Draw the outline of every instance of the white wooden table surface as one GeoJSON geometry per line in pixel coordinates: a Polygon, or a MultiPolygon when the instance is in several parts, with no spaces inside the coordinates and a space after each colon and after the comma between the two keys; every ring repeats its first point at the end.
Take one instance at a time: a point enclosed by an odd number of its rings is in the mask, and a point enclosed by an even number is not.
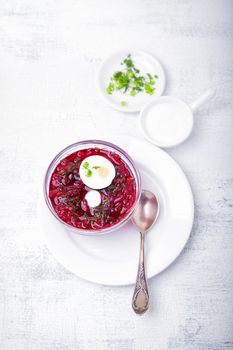
{"type": "Polygon", "coordinates": [[[50,253],[37,237],[40,229],[37,207],[41,174],[55,151],[91,133],[98,135],[106,124],[108,134],[127,134],[141,138],[137,125],[137,115],[126,115],[110,109],[98,96],[94,83],[96,69],[105,56],[114,50],[124,47],[137,47],[150,51],[160,59],[166,68],[168,82],[166,92],[190,102],[207,88],[233,79],[233,3],[229,0],[187,0],[162,1],[156,0],[86,0],[0,0],[0,255],[0,350],[7,350],[96,350],[166,350],[212,350],[233,349],[233,234],[232,230],[233,184],[232,148],[233,114],[232,83],[220,89],[213,101],[200,109],[196,116],[194,132],[186,143],[169,151],[182,167],[189,178],[195,197],[195,222],[190,240],[181,255],[171,267],[149,282],[152,304],[150,312],[139,318],[131,310],[132,287],[108,287],[89,283],[78,278],[58,264],[50,253]]]}

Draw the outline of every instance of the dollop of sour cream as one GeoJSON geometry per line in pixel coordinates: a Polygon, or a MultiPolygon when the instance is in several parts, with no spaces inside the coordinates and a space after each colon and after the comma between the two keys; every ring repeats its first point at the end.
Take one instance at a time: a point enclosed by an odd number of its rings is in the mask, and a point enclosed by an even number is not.
{"type": "Polygon", "coordinates": [[[116,174],[115,168],[113,164],[106,158],[102,156],[96,155],[92,156],[90,156],[84,159],[81,164],[80,167],[79,171],[80,177],[84,184],[90,188],[93,189],[102,189],[108,187],[112,182],[116,174]]]}

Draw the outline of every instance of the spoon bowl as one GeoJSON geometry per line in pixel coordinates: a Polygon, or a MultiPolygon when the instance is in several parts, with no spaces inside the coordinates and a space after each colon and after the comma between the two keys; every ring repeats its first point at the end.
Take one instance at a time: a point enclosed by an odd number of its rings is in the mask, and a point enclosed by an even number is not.
{"type": "Polygon", "coordinates": [[[145,190],[143,190],[140,197],[139,202],[133,214],[132,221],[137,228],[141,231],[146,232],[153,224],[156,220],[158,216],[159,212],[159,205],[158,201],[156,197],[152,192],[145,190]]]}

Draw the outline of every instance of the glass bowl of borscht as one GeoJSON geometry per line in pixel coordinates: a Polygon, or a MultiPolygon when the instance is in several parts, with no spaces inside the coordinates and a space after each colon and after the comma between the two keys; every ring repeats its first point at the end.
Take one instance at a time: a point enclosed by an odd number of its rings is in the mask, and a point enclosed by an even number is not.
{"type": "Polygon", "coordinates": [[[109,142],[97,140],[88,140],[75,143],[67,147],[57,154],[50,164],[47,170],[44,181],[44,195],[47,206],[56,219],[65,227],[71,231],[86,235],[97,235],[111,232],[123,226],[131,217],[140,197],[141,191],[141,182],[140,175],[132,159],[123,149],[109,142]]]}

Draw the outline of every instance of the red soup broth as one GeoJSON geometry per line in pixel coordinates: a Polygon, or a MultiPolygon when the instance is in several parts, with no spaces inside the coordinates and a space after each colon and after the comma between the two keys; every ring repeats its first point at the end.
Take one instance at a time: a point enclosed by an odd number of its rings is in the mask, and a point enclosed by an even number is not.
{"type": "Polygon", "coordinates": [[[90,230],[98,230],[110,227],[118,223],[124,219],[130,211],[136,200],[136,181],[131,171],[128,166],[118,154],[114,152],[97,148],[90,148],[77,151],[67,156],[59,162],[51,176],[49,187],[49,197],[52,205],[59,218],[66,223],[76,228],[90,230]],[[99,206],[92,208],[88,206],[85,196],[91,189],[84,184],[80,178],[79,169],[81,163],[86,157],[97,155],[105,157],[114,165],[116,173],[115,177],[110,185],[103,189],[98,190],[101,195],[101,203],[99,206]]]}

